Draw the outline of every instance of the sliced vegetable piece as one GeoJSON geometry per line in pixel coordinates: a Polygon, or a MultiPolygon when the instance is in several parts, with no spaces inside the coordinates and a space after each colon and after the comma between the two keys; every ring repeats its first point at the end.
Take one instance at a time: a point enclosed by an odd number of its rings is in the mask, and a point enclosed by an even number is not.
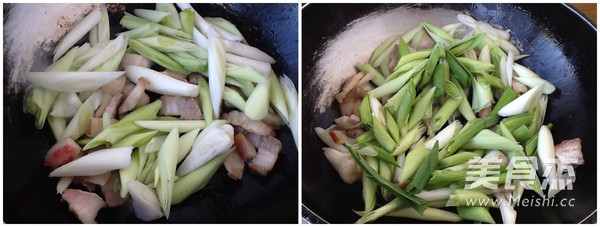
{"type": "Polygon", "coordinates": [[[54,54],[53,61],[58,60],[65,53],[87,33],[95,26],[99,23],[102,17],[100,7],[98,7],[93,10],[87,15],[59,42],[54,50],[54,54]]]}
{"type": "Polygon", "coordinates": [[[198,86],[177,80],[154,70],[133,65],[126,67],[127,77],[132,81],[138,81],[139,78],[143,77],[147,79],[150,83],[146,88],[147,90],[155,92],[160,94],[178,96],[185,96],[194,97],[198,95],[199,90],[198,86]]]}
{"type": "Polygon", "coordinates": [[[123,70],[115,72],[28,72],[24,74],[27,80],[33,84],[55,91],[68,92],[80,92],[84,91],[95,90],[117,78],[124,74],[123,70]]]}
{"type": "Polygon", "coordinates": [[[165,215],[161,210],[159,201],[154,190],[140,182],[136,180],[132,180],[127,183],[127,187],[131,193],[132,199],[132,204],[135,216],[143,221],[152,221],[160,218],[165,215]]]}
{"type": "Polygon", "coordinates": [[[49,177],[78,176],[92,176],[102,174],[107,172],[113,170],[125,167],[129,165],[131,161],[131,153],[134,148],[130,146],[128,147],[123,147],[99,150],[84,156],[76,160],[70,162],[56,169],[50,173],[49,177]]]}

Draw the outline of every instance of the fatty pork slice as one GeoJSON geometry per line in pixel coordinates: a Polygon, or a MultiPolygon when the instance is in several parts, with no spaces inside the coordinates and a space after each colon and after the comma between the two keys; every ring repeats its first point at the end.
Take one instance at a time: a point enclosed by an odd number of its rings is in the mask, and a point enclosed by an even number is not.
{"type": "Polygon", "coordinates": [[[112,171],[109,179],[107,183],[102,186],[101,189],[102,193],[108,207],[116,207],[122,205],[126,200],[126,198],[122,198],[120,195],[120,189],[117,187],[115,187],[115,183],[119,177],[119,175],[118,170],[116,171],[112,171]]]}
{"type": "Polygon", "coordinates": [[[140,66],[146,68],[150,68],[153,64],[153,62],[147,58],[141,55],[137,54],[135,54],[125,53],[125,54],[122,59],[120,64],[121,68],[125,68],[125,67],[133,65],[140,66]]]}
{"type": "Polygon", "coordinates": [[[180,119],[185,120],[199,120],[203,118],[202,113],[196,101],[192,97],[172,96],[165,95],[160,98],[163,103],[163,105],[158,114],[172,116],[180,116],[180,119]]]}
{"type": "Polygon", "coordinates": [[[358,128],[360,125],[360,117],[359,117],[356,115],[353,114],[349,116],[342,116],[334,120],[336,124],[344,129],[351,129],[358,128]]]}
{"type": "Polygon", "coordinates": [[[107,205],[98,195],[93,193],[87,192],[77,189],[66,189],[62,195],[62,200],[67,202],[69,206],[69,210],[76,215],[81,222],[85,224],[94,224],[96,223],[95,219],[99,210],[107,205]]]}
{"type": "Polygon", "coordinates": [[[365,74],[363,72],[359,72],[361,73],[356,74],[348,80],[345,83],[340,93],[339,93],[335,95],[335,99],[340,103],[344,103],[343,102],[347,94],[356,87],[357,84],[365,74]]]}
{"type": "Polygon", "coordinates": [[[107,106],[109,105],[112,98],[112,95],[103,92],[102,94],[101,103],[98,108],[94,114],[94,117],[101,118],[107,106]]]}
{"type": "Polygon", "coordinates": [[[278,156],[282,148],[282,143],[274,137],[269,136],[267,137],[263,137],[261,144],[258,148],[257,156],[252,159],[248,166],[251,170],[264,176],[266,176],[273,168],[278,158],[278,156]]]}
{"type": "Polygon", "coordinates": [[[234,136],[234,142],[236,146],[236,149],[242,159],[250,159],[254,158],[257,154],[257,152],[255,148],[255,146],[243,133],[239,133],[234,136]]]}
{"type": "Polygon", "coordinates": [[[108,106],[106,108],[104,112],[106,112],[110,118],[114,118],[117,111],[117,108],[121,102],[121,100],[123,96],[120,92],[112,97],[110,102],[108,106]]]}
{"type": "Polygon", "coordinates": [[[245,137],[255,146],[253,147],[260,147],[260,146],[262,142],[262,136],[260,135],[248,132],[244,132],[245,137]]]}
{"type": "Polygon", "coordinates": [[[53,145],[47,153],[44,160],[44,165],[54,168],[57,168],[67,163],[72,161],[78,157],[79,157],[81,151],[81,147],[72,139],[67,137],[53,145]]]}
{"type": "Polygon", "coordinates": [[[115,95],[121,93],[125,85],[127,80],[125,75],[122,75],[116,79],[106,84],[101,87],[102,92],[103,92],[110,95],[115,95]]]}
{"type": "Polygon", "coordinates": [[[244,113],[237,111],[232,111],[227,114],[227,118],[230,122],[230,124],[240,126],[249,132],[263,136],[274,136],[275,134],[273,128],[261,121],[257,121],[249,119],[244,113]]]}
{"type": "Polygon", "coordinates": [[[104,186],[109,180],[111,176],[111,173],[109,172],[105,172],[107,173],[91,176],[79,176],[74,178],[73,181],[78,182],[96,184],[94,185],[104,186]]]}
{"type": "Polygon", "coordinates": [[[191,73],[193,74],[188,75],[187,80],[187,82],[193,84],[198,85],[198,82],[201,75],[200,75],[196,73],[191,73]]]}
{"type": "Polygon", "coordinates": [[[280,127],[282,123],[282,119],[281,118],[278,114],[273,114],[275,113],[268,112],[267,116],[261,121],[274,129],[280,129],[280,127]]]}
{"type": "Polygon", "coordinates": [[[237,151],[237,149],[232,152],[229,155],[223,163],[228,172],[228,175],[231,179],[238,180],[242,179],[244,170],[244,160],[241,156],[238,149],[237,151]]]}
{"type": "Polygon", "coordinates": [[[108,172],[103,174],[92,176],[79,176],[73,177],[72,182],[73,183],[77,183],[81,184],[89,191],[95,191],[97,187],[98,186],[102,186],[101,187],[107,183],[110,177],[110,173],[108,172]]]}
{"type": "Polygon", "coordinates": [[[125,99],[119,108],[119,114],[122,114],[134,109],[141,97],[145,94],[145,87],[151,83],[145,78],[144,77],[140,77],[137,82],[136,86],[135,87],[129,94],[125,99]]]}
{"type": "Polygon", "coordinates": [[[559,144],[555,145],[554,150],[555,148],[555,156],[558,158],[559,170],[566,170],[567,165],[573,166],[574,168],[580,165],[584,164],[583,153],[582,155],[581,138],[574,138],[576,139],[566,140],[563,141],[559,144]]]}

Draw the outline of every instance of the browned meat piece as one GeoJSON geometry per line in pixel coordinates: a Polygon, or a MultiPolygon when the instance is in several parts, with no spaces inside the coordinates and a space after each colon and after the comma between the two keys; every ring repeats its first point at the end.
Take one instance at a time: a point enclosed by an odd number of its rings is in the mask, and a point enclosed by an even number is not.
{"type": "Polygon", "coordinates": [[[115,185],[116,180],[120,177],[118,171],[113,171],[107,183],[103,186],[101,188],[104,198],[108,207],[114,207],[122,205],[126,200],[126,198],[122,198],[120,195],[120,190],[115,185]]]}
{"type": "Polygon", "coordinates": [[[243,133],[239,133],[234,136],[234,142],[236,146],[236,149],[239,153],[242,159],[250,159],[254,158],[257,154],[257,152],[254,145],[243,133]]]}
{"type": "Polygon", "coordinates": [[[114,118],[117,111],[117,108],[121,102],[123,95],[120,93],[113,96],[108,106],[106,107],[105,112],[107,112],[110,118],[114,118]]]}
{"type": "Polygon", "coordinates": [[[363,130],[359,128],[354,128],[356,129],[352,129],[346,130],[346,135],[349,137],[354,139],[363,134],[364,132],[363,130]]]}
{"type": "Polygon", "coordinates": [[[95,117],[91,117],[88,121],[85,134],[90,137],[94,137],[98,135],[103,129],[103,125],[102,118],[95,117]]]}
{"type": "Polygon", "coordinates": [[[135,84],[129,80],[126,80],[125,84],[121,92],[121,94],[124,96],[122,97],[127,97],[130,93],[135,88],[135,84]]]}
{"type": "Polygon", "coordinates": [[[244,161],[238,152],[239,151],[234,151],[230,153],[230,154],[227,158],[223,163],[228,172],[228,176],[232,179],[237,180],[241,180],[243,176],[244,168],[244,161]]]}
{"type": "Polygon", "coordinates": [[[140,98],[144,93],[145,95],[145,87],[151,83],[145,78],[144,77],[140,77],[137,82],[136,86],[135,87],[129,94],[125,99],[119,108],[119,114],[122,114],[134,109],[140,98]]]}
{"type": "Polygon", "coordinates": [[[144,92],[141,96],[134,108],[135,109],[142,107],[149,104],[150,102],[150,97],[144,92]]]}
{"type": "Polygon", "coordinates": [[[105,94],[115,95],[122,92],[123,89],[127,80],[125,75],[122,75],[116,79],[106,84],[101,87],[102,92],[107,93],[105,94]]]}
{"type": "Polygon", "coordinates": [[[133,65],[140,66],[146,68],[150,68],[153,64],[153,62],[142,55],[136,54],[125,53],[125,54],[122,59],[120,64],[121,68],[124,68],[128,66],[133,65]]]}
{"type": "Polygon", "coordinates": [[[109,105],[112,98],[112,95],[103,92],[100,106],[99,106],[94,115],[94,117],[98,117],[98,118],[102,117],[103,114],[107,106],[109,105]]]}
{"type": "Polygon", "coordinates": [[[82,183],[88,183],[96,185],[103,186],[108,182],[110,177],[111,177],[111,173],[110,172],[106,172],[106,173],[98,175],[92,176],[78,176],[73,178],[73,182],[82,183]]]}
{"type": "Polygon", "coordinates": [[[574,138],[576,139],[566,140],[563,141],[559,144],[555,145],[555,155],[558,159],[558,170],[565,170],[565,167],[570,166],[576,167],[580,165],[584,164],[583,153],[582,155],[581,138],[574,138]]]}
{"type": "Polygon", "coordinates": [[[261,121],[257,121],[249,119],[244,113],[236,111],[232,111],[227,115],[227,119],[228,119],[232,125],[237,125],[242,127],[249,132],[264,136],[274,136],[275,134],[274,130],[268,125],[261,121]]]}
{"type": "Polygon", "coordinates": [[[268,112],[267,116],[261,121],[263,122],[271,127],[276,130],[279,129],[282,123],[282,119],[281,118],[278,114],[273,114],[275,113],[268,112]]]}
{"type": "Polygon", "coordinates": [[[62,195],[62,200],[67,202],[69,206],[69,210],[76,215],[81,222],[87,224],[92,224],[96,223],[95,219],[99,210],[107,205],[106,203],[96,194],[76,189],[66,189],[62,195]]]}
{"type": "Polygon", "coordinates": [[[190,97],[174,96],[169,96],[165,95],[160,98],[163,103],[163,105],[159,112],[162,115],[176,116],[180,116],[180,119],[187,120],[199,120],[203,118],[202,113],[197,103],[194,99],[190,97]]]}
{"type": "Polygon", "coordinates": [[[248,132],[243,133],[254,146],[255,147],[260,147],[260,146],[262,142],[262,137],[263,136],[248,132]]]}
{"type": "Polygon", "coordinates": [[[263,137],[260,147],[258,147],[258,153],[256,157],[252,159],[252,160],[248,165],[251,170],[264,176],[266,176],[273,168],[277,160],[278,155],[282,148],[282,143],[274,137],[269,136],[267,137],[263,137]]]}
{"type": "Polygon", "coordinates": [[[193,84],[197,85],[200,77],[202,75],[200,75],[196,73],[191,73],[193,74],[188,75],[187,80],[187,82],[193,84]]]}
{"type": "Polygon", "coordinates": [[[346,81],[340,93],[336,94],[335,97],[338,102],[339,103],[343,103],[344,100],[346,95],[352,90],[353,90],[356,85],[361,79],[365,74],[363,72],[359,72],[359,73],[353,76],[353,77],[346,81]]]}
{"type": "Polygon", "coordinates": [[[349,116],[353,114],[358,116],[359,114],[360,116],[358,109],[362,100],[360,99],[344,99],[344,102],[340,104],[340,107],[342,115],[347,116],[349,116]]]}
{"type": "Polygon", "coordinates": [[[360,126],[360,117],[359,117],[356,115],[352,115],[348,116],[343,116],[338,118],[334,120],[336,124],[344,129],[352,129],[356,128],[360,126]]]}
{"type": "Polygon", "coordinates": [[[484,108],[480,110],[479,115],[480,118],[486,118],[488,116],[492,109],[492,108],[491,104],[490,106],[484,108]]]}

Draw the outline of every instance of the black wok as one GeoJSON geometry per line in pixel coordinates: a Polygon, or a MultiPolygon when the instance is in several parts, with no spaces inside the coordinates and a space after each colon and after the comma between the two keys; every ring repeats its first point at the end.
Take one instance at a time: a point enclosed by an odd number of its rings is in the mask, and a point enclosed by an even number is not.
{"type": "MultiPolygon", "coordinates": [[[[585,164],[576,169],[577,177],[573,190],[560,192],[555,199],[575,198],[573,207],[518,207],[517,223],[596,223],[597,195],[596,130],[597,112],[596,107],[597,75],[596,26],[590,19],[585,17],[571,6],[562,4],[421,4],[395,5],[369,4],[309,4],[302,9],[303,19],[303,108],[302,200],[304,221],[312,222],[351,223],[360,218],[351,210],[362,210],[363,206],[360,181],[350,185],[343,182],[325,158],[321,149],[325,144],[321,142],[314,132],[314,127],[328,127],[336,117],[340,116],[339,105],[335,101],[321,113],[319,106],[319,96],[328,92],[320,79],[320,73],[316,68],[327,48],[326,42],[330,42],[341,33],[349,30],[348,24],[361,17],[377,15],[399,7],[419,12],[417,17],[434,18],[438,15],[429,15],[435,10],[445,9],[468,14],[478,20],[482,20],[511,30],[512,39],[523,53],[532,54],[521,63],[556,85],[558,91],[551,95],[545,123],[552,123],[556,126],[552,130],[555,143],[577,137],[582,139],[585,164]]],[[[344,47],[335,60],[342,64],[345,60],[361,54],[350,50],[364,47],[360,45],[344,47]]],[[[395,218],[381,218],[376,222],[387,223],[402,222],[419,223],[419,221],[395,218]]],[[[492,209],[492,213],[497,223],[502,223],[498,209],[492,209]]],[[[523,198],[534,197],[533,193],[527,191],[523,198]]],[[[373,49],[363,49],[367,54],[366,59],[373,49]]],[[[412,27],[416,25],[403,25],[401,21],[397,25],[412,27]]],[[[351,75],[336,75],[342,77],[351,75]]],[[[370,34],[375,37],[379,34],[370,34]]]]}
{"type": "MultiPolygon", "coordinates": [[[[4,219],[4,223],[78,223],[77,217],[70,213],[66,204],[60,202],[60,195],[56,194],[56,185],[58,178],[49,178],[50,168],[43,166],[44,155],[55,141],[47,125],[43,130],[36,130],[33,124],[35,118],[22,112],[23,93],[26,83],[18,78],[18,73],[28,69],[39,70],[51,60],[51,52],[41,50],[46,45],[53,47],[56,41],[43,44],[37,43],[30,44],[41,48],[34,52],[36,65],[23,68],[17,67],[20,63],[28,60],[9,50],[20,36],[10,37],[10,31],[4,30],[4,146],[3,162],[4,178],[4,219]]],[[[246,171],[242,181],[231,180],[222,166],[207,186],[178,205],[172,206],[170,219],[160,218],[157,223],[297,223],[298,205],[298,154],[292,135],[286,126],[277,132],[277,137],[283,142],[283,149],[272,172],[266,177],[246,171]]],[[[297,4],[194,4],[194,8],[202,15],[208,17],[222,17],[236,24],[250,45],[258,47],[276,59],[274,69],[277,74],[287,74],[297,85],[297,25],[297,4]]],[[[130,203],[117,208],[105,208],[100,211],[96,220],[100,223],[129,223],[140,222],[134,215],[130,203]]],[[[110,12],[111,28],[113,34],[122,29],[118,23],[123,14],[121,10],[110,12]]],[[[17,4],[4,4],[4,24],[15,17],[11,12],[17,4]]],[[[153,8],[155,4],[126,4],[125,10],[130,13],[136,8],[153,8]]],[[[66,24],[62,21],[56,21],[55,26],[47,29],[58,30],[66,24]]],[[[22,20],[23,26],[29,26],[37,21],[22,20]]],[[[65,16],[82,12],[64,11],[65,16]]]]}

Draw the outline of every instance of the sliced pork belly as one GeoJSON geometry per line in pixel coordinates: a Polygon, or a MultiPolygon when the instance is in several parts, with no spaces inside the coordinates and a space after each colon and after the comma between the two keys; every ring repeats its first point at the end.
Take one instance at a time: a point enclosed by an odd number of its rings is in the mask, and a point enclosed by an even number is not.
{"type": "Polygon", "coordinates": [[[242,158],[237,150],[232,151],[226,159],[223,163],[228,172],[228,176],[234,180],[238,180],[242,179],[244,170],[244,159],[242,158]]]}
{"type": "Polygon", "coordinates": [[[101,87],[102,92],[103,92],[110,95],[115,95],[122,92],[123,89],[127,80],[125,75],[122,75],[116,79],[106,84],[101,87]]]}
{"type": "Polygon", "coordinates": [[[250,159],[254,158],[257,154],[257,152],[255,148],[255,146],[243,133],[239,133],[234,136],[234,144],[235,142],[237,152],[238,152],[242,159],[250,159]]]}
{"type": "Polygon", "coordinates": [[[158,114],[172,116],[180,116],[180,119],[185,120],[199,120],[203,118],[202,113],[196,101],[191,97],[173,96],[169,96],[165,95],[160,98],[163,103],[163,105],[158,114]]]}
{"type": "Polygon", "coordinates": [[[352,129],[356,128],[360,126],[360,117],[356,116],[358,115],[353,115],[347,116],[342,116],[334,120],[336,124],[344,129],[352,129]]]}
{"type": "Polygon", "coordinates": [[[95,219],[99,210],[107,205],[106,203],[96,194],[76,189],[66,189],[62,195],[62,200],[67,202],[69,206],[69,210],[76,215],[81,222],[85,224],[94,224],[96,223],[95,219]]]}
{"type": "Polygon", "coordinates": [[[227,118],[230,122],[230,124],[240,126],[246,130],[252,133],[264,136],[274,136],[275,134],[273,128],[261,121],[250,120],[244,113],[236,111],[232,111],[227,114],[227,118]]]}
{"type": "Polygon", "coordinates": [[[113,96],[109,104],[106,108],[105,111],[109,116],[110,118],[114,118],[118,107],[121,102],[123,95],[120,93],[113,96]]]}
{"type": "Polygon", "coordinates": [[[125,54],[122,59],[120,64],[121,68],[124,68],[128,66],[133,65],[140,66],[146,68],[150,68],[153,64],[153,62],[147,58],[141,55],[137,54],[125,53],[125,54]]]}
{"type": "Polygon", "coordinates": [[[119,108],[119,114],[122,114],[134,109],[134,108],[142,96],[143,95],[145,94],[145,87],[151,83],[145,78],[144,77],[140,77],[137,82],[134,89],[133,89],[125,99],[119,108]]]}
{"type": "Polygon", "coordinates": [[[109,179],[107,183],[102,186],[101,189],[104,199],[105,200],[108,207],[114,207],[122,205],[126,200],[126,198],[122,198],[120,195],[120,191],[118,187],[115,187],[115,183],[118,178],[119,178],[119,174],[118,171],[112,171],[109,179]]]}
{"type": "Polygon", "coordinates": [[[107,93],[102,93],[101,103],[94,114],[94,117],[101,118],[107,106],[109,105],[112,98],[112,95],[111,95],[107,93]]]}
{"type": "Polygon", "coordinates": [[[574,138],[576,139],[566,140],[563,141],[559,144],[555,145],[555,156],[558,158],[559,170],[565,170],[564,167],[571,166],[576,167],[580,165],[584,164],[583,153],[582,155],[581,138],[574,138]]]}
{"type": "Polygon", "coordinates": [[[268,136],[270,137],[263,137],[261,144],[258,148],[258,152],[257,156],[253,158],[251,162],[248,165],[251,170],[264,176],[266,176],[273,168],[278,158],[279,153],[282,148],[282,143],[274,137],[268,136]]]}
{"type": "Polygon", "coordinates": [[[260,146],[262,142],[262,137],[263,136],[248,132],[245,132],[244,134],[251,142],[254,146],[255,147],[260,147],[260,146]]]}

